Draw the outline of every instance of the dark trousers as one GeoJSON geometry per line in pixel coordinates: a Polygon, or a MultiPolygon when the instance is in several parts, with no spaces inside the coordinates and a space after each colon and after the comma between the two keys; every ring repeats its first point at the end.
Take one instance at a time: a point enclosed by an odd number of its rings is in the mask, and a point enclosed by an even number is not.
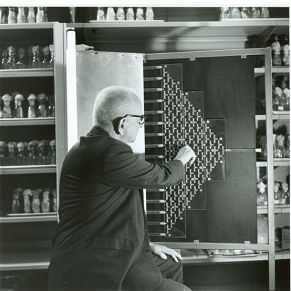
{"type": "Polygon", "coordinates": [[[163,277],[161,284],[154,290],[157,291],[163,290],[166,291],[190,291],[192,290],[182,284],[183,282],[183,266],[181,262],[182,261],[176,262],[175,262],[170,256],[165,260],[154,254],[153,253],[153,258],[163,277]]]}

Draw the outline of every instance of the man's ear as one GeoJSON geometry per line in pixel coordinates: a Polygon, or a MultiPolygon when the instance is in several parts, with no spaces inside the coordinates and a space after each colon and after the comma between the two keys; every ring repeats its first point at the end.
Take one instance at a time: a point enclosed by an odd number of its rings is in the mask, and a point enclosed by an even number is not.
{"type": "Polygon", "coordinates": [[[118,127],[118,131],[121,136],[125,135],[124,134],[125,120],[125,118],[122,118],[119,122],[118,127]]]}

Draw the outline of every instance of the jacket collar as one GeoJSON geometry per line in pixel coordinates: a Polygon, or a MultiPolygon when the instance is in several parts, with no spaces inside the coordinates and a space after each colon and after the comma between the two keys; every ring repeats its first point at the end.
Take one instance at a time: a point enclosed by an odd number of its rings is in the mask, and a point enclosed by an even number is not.
{"type": "Polygon", "coordinates": [[[96,126],[93,126],[89,133],[88,132],[87,136],[99,136],[97,135],[109,136],[109,134],[104,130],[100,127],[96,126]]]}

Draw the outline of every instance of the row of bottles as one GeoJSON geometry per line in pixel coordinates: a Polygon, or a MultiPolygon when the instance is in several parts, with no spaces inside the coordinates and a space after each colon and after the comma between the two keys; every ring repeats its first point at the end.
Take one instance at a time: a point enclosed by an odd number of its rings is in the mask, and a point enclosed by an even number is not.
{"type": "Polygon", "coordinates": [[[55,140],[34,140],[29,142],[10,142],[0,141],[0,166],[12,166],[35,165],[56,165],[56,144],[55,140]]]}
{"type": "Polygon", "coordinates": [[[238,19],[242,18],[246,19],[251,18],[269,18],[269,11],[268,7],[221,7],[220,10],[220,19],[238,19]]]}
{"type": "Polygon", "coordinates": [[[47,96],[44,92],[37,95],[30,93],[26,99],[22,94],[14,91],[11,95],[7,94],[4,94],[1,99],[0,114],[0,118],[21,118],[54,117],[55,115],[55,104],[54,95],[47,96]]]}
{"type": "MultiPolygon", "coordinates": [[[[265,47],[270,48],[271,48],[272,56],[272,66],[289,66],[290,64],[290,52],[289,35],[285,34],[272,34],[268,40],[266,42],[265,47]]],[[[265,63],[264,62],[264,56],[256,56],[255,61],[255,66],[258,67],[264,67],[265,63]]],[[[259,38],[258,36],[254,36],[254,41],[256,42],[259,38]]],[[[256,47],[258,43],[254,43],[254,47],[256,47]]]]}
{"type": "MultiPolygon", "coordinates": [[[[290,158],[290,135],[288,134],[284,135],[280,134],[276,135],[277,134],[273,134],[273,158],[290,158]]],[[[258,136],[257,139],[257,147],[261,149],[261,153],[259,154],[259,158],[266,159],[267,159],[267,137],[265,136],[258,136]]]]}
{"type": "Polygon", "coordinates": [[[47,13],[47,8],[45,7],[0,7],[0,24],[5,24],[26,23],[37,23],[48,22],[47,13]]]}
{"type": "Polygon", "coordinates": [[[54,64],[54,47],[51,43],[50,45],[42,47],[38,45],[30,45],[27,49],[22,47],[16,49],[15,46],[9,46],[2,51],[1,69],[14,69],[47,68],[53,68],[54,64]]]}
{"type": "Polygon", "coordinates": [[[11,213],[15,214],[16,213],[42,213],[57,212],[57,194],[56,189],[52,189],[47,187],[43,189],[40,188],[35,190],[19,188],[13,190],[12,206],[11,213]]]}
{"type": "Polygon", "coordinates": [[[273,87],[272,98],[272,106],[274,111],[290,111],[290,91],[287,87],[283,89],[279,87],[275,87],[274,89],[273,87]]]}
{"type": "Polygon", "coordinates": [[[285,35],[279,35],[273,34],[268,41],[268,46],[270,46],[272,51],[272,65],[275,66],[289,66],[290,62],[290,53],[289,36],[284,34],[285,35]]]}
{"type": "Polygon", "coordinates": [[[207,249],[207,254],[210,256],[228,256],[226,257],[235,256],[243,256],[253,254],[258,254],[258,252],[253,250],[249,250],[231,249],[207,249]]]}
{"type": "MultiPolygon", "coordinates": [[[[287,183],[278,181],[274,181],[274,204],[277,205],[289,205],[290,203],[290,198],[289,187],[287,183]]],[[[257,205],[260,206],[266,206],[268,205],[268,201],[267,184],[262,181],[261,181],[257,183],[257,205]]]]}
{"type": "Polygon", "coordinates": [[[106,8],[104,7],[98,7],[97,12],[97,21],[101,21],[108,20],[106,21],[121,20],[154,20],[154,13],[153,8],[149,7],[147,7],[144,12],[144,8],[138,7],[140,8],[136,8],[136,14],[132,7],[129,7],[125,9],[122,7],[115,8],[111,7],[106,8]]]}

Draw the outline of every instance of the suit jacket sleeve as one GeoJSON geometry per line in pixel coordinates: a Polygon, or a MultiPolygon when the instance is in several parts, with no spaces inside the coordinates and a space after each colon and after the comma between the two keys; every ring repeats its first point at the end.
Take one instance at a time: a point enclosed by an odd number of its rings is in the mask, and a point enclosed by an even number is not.
{"type": "Polygon", "coordinates": [[[156,189],[174,185],[182,181],[185,174],[184,164],[178,160],[174,160],[168,163],[159,165],[150,163],[140,159],[132,153],[131,147],[123,143],[118,143],[109,148],[104,158],[103,176],[107,184],[112,186],[136,189],[156,189]]]}

